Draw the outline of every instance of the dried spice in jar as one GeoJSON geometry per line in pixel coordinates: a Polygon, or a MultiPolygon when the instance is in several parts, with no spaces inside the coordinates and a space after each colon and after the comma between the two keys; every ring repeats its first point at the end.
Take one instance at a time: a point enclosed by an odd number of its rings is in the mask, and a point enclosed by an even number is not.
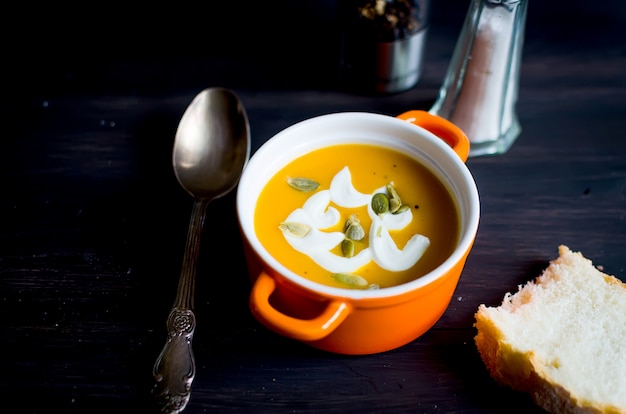
{"type": "Polygon", "coordinates": [[[394,0],[390,1],[382,0],[354,0],[352,10],[354,22],[354,30],[362,35],[364,40],[368,37],[378,41],[389,42],[399,39],[403,39],[418,31],[420,27],[420,6],[418,2],[414,0],[394,0]]]}
{"type": "Polygon", "coordinates": [[[342,60],[341,64],[343,77],[350,87],[363,91],[390,93],[399,92],[413,87],[417,82],[421,74],[423,52],[428,24],[428,0],[345,0],[341,3],[342,45],[342,60]]]}

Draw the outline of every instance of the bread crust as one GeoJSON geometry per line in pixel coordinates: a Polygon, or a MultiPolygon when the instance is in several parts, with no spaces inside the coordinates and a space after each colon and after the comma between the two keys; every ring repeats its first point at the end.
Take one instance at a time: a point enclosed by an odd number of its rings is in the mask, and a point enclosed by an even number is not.
{"type": "MultiPolygon", "coordinates": [[[[475,315],[475,327],[477,331],[475,338],[475,344],[482,360],[492,378],[500,384],[511,388],[515,390],[528,393],[535,404],[551,413],[557,414],[566,413],[598,413],[621,414],[626,413],[626,407],[617,407],[598,401],[586,401],[572,394],[561,384],[552,381],[543,368],[547,364],[533,351],[523,351],[516,348],[491,316],[486,305],[481,304],[475,315]]],[[[578,260],[577,266],[592,263],[579,253],[573,253],[565,246],[559,246],[560,257],[551,262],[551,266],[558,265],[561,260],[567,261],[569,265],[578,260]]],[[[515,295],[507,294],[498,309],[508,305],[507,311],[511,310],[511,299],[522,299],[514,296],[519,294],[523,287],[519,286],[520,290],[515,295]]],[[[617,283],[626,289],[625,285],[617,278],[603,274],[606,283],[610,285],[617,283]]],[[[523,298],[524,301],[532,301],[532,294],[523,298]]],[[[538,279],[527,284],[533,285],[542,281],[538,279]]],[[[522,294],[529,295],[525,290],[522,294]]]]}

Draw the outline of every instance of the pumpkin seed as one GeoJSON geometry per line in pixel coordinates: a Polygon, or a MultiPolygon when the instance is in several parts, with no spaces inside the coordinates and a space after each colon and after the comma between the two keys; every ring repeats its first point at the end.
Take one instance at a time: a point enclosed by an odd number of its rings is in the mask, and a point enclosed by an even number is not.
{"type": "Polygon", "coordinates": [[[402,201],[395,188],[393,184],[394,183],[391,183],[387,185],[387,190],[389,194],[390,207],[390,211],[395,214],[401,206],[402,205],[402,201]]]}
{"type": "Polygon", "coordinates": [[[353,288],[364,288],[368,286],[368,282],[362,277],[358,275],[349,273],[335,273],[330,276],[338,282],[346,285],[353,288]]]}
{"type": "Polygon", "coordinates": [[[346,232],[350,225],[354,223],[360,223],[358,216],[354,213],[349,216],[344,225],[344,232],[346,232]]]}
{"type": "Polygon", "coordinates": [[[298,177],[294,178],[289,177],[286,182],[293,188],[299,191],[306,192],[310,192],[314,191],[318,188],[320,184],[314,180],[302,177],[298,177]]]}
{"type": "Polygon", "coordinates": [[[349,225],[345,232],[345,235],[347,239],[358,241],[362,240],[365,236],[365,231],[360,223],[361,222],[353,222],[353,223],[349,225]]]}
{"type": "Polygon", "coordinates": [[[399,196],[394,186],[393,182],[387,185],[387,189],[390,198],[394,198],[400,201],[401,201],[399,196]]]}
{"type": "Polygon", "coordinates": [[[411,208],[408,205],[404,204],[400,206],[397,211],[392,214],[399,214],[404,212],[405,211],[409,210],[411,208]]]}
{"type": "Polygon", "coordinates": [[[400,208],[401,206],[401,201],[398,199],[394,198],[390,198],[389,201],[389,209],[392,214],[396,214],[400,208]]]}
{"type": "Polygon", "coordinates": [[[308,225],[303,223],[293,222],[282,222],[279,227],[284,233],[287,233],[295,237],[301,238],[307,235],[312,228],[308,225]]]}
{"type": "Polygon", "coordinates": [[[355,248],[354,243],[352,240],[348,239],[344,239],[342,242],[341,249],[342,247],[342,253],[344,257],[350,258],[354,256],[355,248]]]}
{"type": "Polygon", "coordinates": [[[383,193],[377,193],[372,197],[371,206],[375,214],[379,215],[387,213],[389,210],[389,200],[387,196],[383,193]]]}

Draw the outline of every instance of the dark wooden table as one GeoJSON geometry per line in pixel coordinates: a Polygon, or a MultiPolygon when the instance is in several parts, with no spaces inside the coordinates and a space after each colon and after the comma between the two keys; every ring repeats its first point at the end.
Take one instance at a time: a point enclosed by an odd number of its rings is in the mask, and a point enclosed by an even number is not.
{"type": "MultiPolygon", "coordinates": [[[[166,338],[165,321],[174,297],[192,200],[176,183],[171,167],[171,149],[177,121],[194,95],[208,85],[234,88],[244,103],[250,119],[254,151],[273,134],[302,119],[337,111],[367,111],[395,115],[410,109],[429,109],[442,80],[468,4],[458,1],[435,5],[422,79],[413,90],[385,97],[344,90],[337,78],[333,1],[323,1],[315,8],[281,0],[276,5],[294,17],[286,22],[254,2],[243,19],[237,5],[224,6],[202,26],[201,10],[160,11],[156,17],[113,7],[71,18],[68,10],[55,8],[21,18],[20,30],[2,38],[6,42],[1,106],[0,191],[0,391],[3,407],[18,406],[10,412],[152,412],[152,366],[166,338]],[[286,37],[300,36],[303,48],[288,49],[286,37]],[[37,34],[23,44],[11,40],[29,31],[37,34]],[[178,23],[184,16],[191,20],[189,25],[178,23]]],[[[197,371],[187,412],[249,413],[390,412],[432,413],[538,411],[526,396],[495,385],[487,373],[474,346],[473,316],[479,304],[498,305],[504,294],[538,275],[562,244],[581,252],[622,280],[626,280],[626,50],[625,7],[618,0],[587,6],[587,2],[530,2],[517,110],[524,131],[507,154],[467,160],[480,192],[482,211],[479,234],[449,309],[430,332],[398,350],[367,356],[344,356],[325,353],[271,333],[254,321],[246,305],[249,288],[234,212],[234,193],[211,204],[208,213],[226,215],[218,226],[205,229],[197,283],[195,351],[197,371]]]]}

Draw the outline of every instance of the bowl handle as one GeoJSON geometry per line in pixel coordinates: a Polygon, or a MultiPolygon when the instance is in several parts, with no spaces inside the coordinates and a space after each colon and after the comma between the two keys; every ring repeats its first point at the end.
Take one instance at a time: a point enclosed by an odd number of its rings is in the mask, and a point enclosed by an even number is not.
{"type": "Polygon", "coordinates": [[[441,117],[422,110],[410,110],[397,116],[397,118],[410,122],[423,128],[429,131],[440,138],[453,148],[459,157],[465,162],[469,156],[470,142],[466,134],[457,126],[451,122],[441,117]]]}
{"type": "Polygon", "coordinates": [[[254,283],[250,296],[250,307],[252,312],[259,321],[269,328],[279,333],[297,340],[305,341],[314,341],[324,338],[336,329],[346,318],[353,308],[347,303],[339,300],[331,300],[319,316],[312,319],[299,319],[284,314],[272,306],[269,299],[276,288],[276,283],[273,278],[263,271],[254,283]]]}

